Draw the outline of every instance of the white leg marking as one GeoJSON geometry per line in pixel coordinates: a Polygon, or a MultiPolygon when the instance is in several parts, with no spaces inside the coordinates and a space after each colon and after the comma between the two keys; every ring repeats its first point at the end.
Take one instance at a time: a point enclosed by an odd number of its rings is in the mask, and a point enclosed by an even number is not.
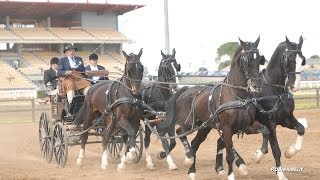
{"type": "Polygon", "coordinates": [[[234,176],[233,172],[229,175],[228,176],[228,180],[235,180],[235,176],[234,176]]]}
{"type": "Polygon", "coordinates": [[[303,137],[303,136],[298,135],[296,141],[297,142],[293,145],[289,146],[285,152],[285,156],[286,158],[290,158],[296,154],[296,153],[302,149],[303,137]]]}
{"type": "Polygon", "coordinates": [[[189,175],[189,179],[191,180],[195,180],[196,178],[195,179],[196,175],[195,173],[190,173],[189,175]]]}
{"type": "Polygon", "coordinates": [[[169,170],[174,170],[178,169],[174,162],[173,161],[172,157],[169,155],[167,155],[167,162],[169,166],[169,170]]]}
{"type": "Polygon", "coordinates": [[[118,165],[117,169],[120,173],[124,168],[125,170],[125,166],[126,156],[125,154],[123,155],[122,155],[121,159],[121,163],[119,164],[118,165]]]}
{"type": "Polygon", "coordinates": [[[283,172],[277,172],[278,180],[288,180],[285,176],[283,172]]]}
{"type": "Polygon", "coordinates": [[[190,166],[192,165],[194,161],[194,157],[190,158],[189,159],[186,155],[185,157],[185,160],[184,161],[185,165],[189,167],[190,166]]]}
{"type": "Polygon", "coordinates": [[[151,154],[149,153],[149,149],[146,149],[146,156],[147,168],[151,170],[154,170],[155,168],[154,163],[153,165],[151,154]]]}
{"type": "Polygon", "coordinates": [[[136,156],[135,151],[136,151],[134,147],[130,148],[128,153],[127,154],[126,162],[130,164],[132,164],[133,163],[136,156]]]}
{"type": "Polygon", "coordinates": [[[108,165],[107,154],[107,150],[104,150],[101,160],[101,168],[102,170],[106,170],[108,165]]]}
{"type": "Polygon", "coordinates": [[[254,163],[259,163],[261,161],[265,154],[260,150],[262,149],[258,149],[255,153],[253,157],[254,161],[256,162],[254,163]]]}
{"type": "Polygon", "coordinates": [[[240,174],[245,176],[249,174],[247,166],[245,164],[241,164],[239,167],[239,170],[240,174]]]}
{"type": "Polygon", "coordinates": [[[84,149],[81,148],[79,153],[79,157],[77,159],[77,166],[80,167],[82,166],[82,160],[84,156],[84,149]]]}

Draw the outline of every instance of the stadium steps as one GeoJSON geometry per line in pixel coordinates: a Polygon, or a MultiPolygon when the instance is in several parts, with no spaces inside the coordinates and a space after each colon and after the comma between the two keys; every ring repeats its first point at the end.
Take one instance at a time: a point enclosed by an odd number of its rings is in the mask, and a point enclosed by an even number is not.
{"type": "Polygon", "coordinates": [[[12,33],[21,39],[23,39],[23,37],[21,36],[13,30],[11,28],[10,31],[12,33]]]}

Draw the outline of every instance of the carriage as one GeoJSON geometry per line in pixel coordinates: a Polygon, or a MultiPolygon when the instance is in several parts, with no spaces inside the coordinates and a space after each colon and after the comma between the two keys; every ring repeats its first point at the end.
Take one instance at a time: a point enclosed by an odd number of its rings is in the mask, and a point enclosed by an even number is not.
{"type": "MultiPolygon", "coordinates": [[[[51,118],[45,113],[41,114],[39,122],[39,139],[41,155],[45,163],[50,163],[54,155],[58,167],[64,167],[67,161],[68,155],[68,146],[80,145],[80,136],[87,131],[90,136],[96,136],[98,140],[86,142],[88,144],[97,143],[101,143],[101,137],[105,128],[106,128],[104,122],[100,119],[101,114],[97,114],[92,126],[88,129],[84,129],[80,126],[75,125],[74,120],[84,101],[85,96],[79,92],[76,92],[76,95],[73,99],[71,105],[68,104],[66,95],[59,94],[57,95],[49,95],[51,107],[51,118]]],[[[112,132],[112,136],[108,142],[108,153],[111,158],[115,159],[119,159],[121,151],[125,143],[126,132],[120,128],[118,128],[112,132]]],[[[133,162],[136,163],[141,159],[143,148],[143,129],[141,126],[136,135],[136,147],[138,151],[136,151],[136,157],[133,162]]],[[[50,86],[46,92],[50,93],[50,86]]]]}

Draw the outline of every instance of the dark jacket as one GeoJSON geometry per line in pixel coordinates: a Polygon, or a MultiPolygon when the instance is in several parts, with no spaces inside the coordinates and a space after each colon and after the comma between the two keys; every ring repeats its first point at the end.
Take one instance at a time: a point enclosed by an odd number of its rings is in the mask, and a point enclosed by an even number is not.
{"type": "Polygon", "coordinates": [[[58,77],[55,70],[51,68],[49,69],[44,71],[44,81],[45,87],[49,81],[50,83],[51,81],[51,85],[52,84],[54,88],[56,88],[58,81],[58,77]]]}
{"type": "MultiPolygon", "coordinates": [[[[59,77],[60,77],[67,76],[65,75],[66,71],[71,70],[71,68],[69,62],[68,57],[63,57],[59,59],[59,64],[58,73],[57,73],[59,77]]],[[[78,68],[74,70],[76,70],[81,72],[85,72],[85,69],[83,61],[81,57],[79,57],[75,56],[75,60],[77,65],[78,65],[78,68]]]]}
{"type": "MultiPolygon", "coordinates": [[[[99,65],[97,65],[99,71],[100,70],[105,70],[105,68],[103,66],[99,65]]],[[[85,67],[86,72],[87,71],[91,71],[90,65],[89,65],[85,67]]],[[[100,77],[99,80],[109,80],[109,78],[107,77],[100,77]]],[[[89,79],[92,79],[92,76],[88,76],[89,79]]]]}

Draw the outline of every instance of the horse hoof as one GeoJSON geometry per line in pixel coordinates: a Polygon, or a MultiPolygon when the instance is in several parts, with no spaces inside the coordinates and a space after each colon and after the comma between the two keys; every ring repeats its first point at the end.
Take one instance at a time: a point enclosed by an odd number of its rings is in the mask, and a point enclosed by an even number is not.
{"type": "Polygon", "coordinates": [[[256,151],[253,158],[255,162],[256,163],[260,163],[260,162],[264,156],[264,154],[260,149],[256,151]]]}
{"type": "Polygon", "coordinates": [[[82,167],[82,160],[78,158],[77,161],[77,167],[80,168],[82,167]]]}
{"type": "Polygon", "coordinates": [[[184,164],[185,162],[185,165],[189,167],[190,166],[194,163],[194,157],[191,158],[185,157],[184,164]]]}
{"type": "Polygon", "coordinates": [[[219,174],[217,175],[224,176],[226,175],[226,171],[224,170],[220,170],[218,173],[219,174]]]}
{"type": "Polygon", "coordinates": [[[248,169],[246,165],[245,164],[241,164],[239,167],[239,170],[240,174],[245,176],[249,174],[248,171],[248,169]]]}
{"type": "Polygon", "coordinates": [[[106,169],[107,171],[107,165],[109,164],[102,164],[101,166],[101,170],[105,171],[106,169]]]}
{"type": "Polygon", "coordinates": [[[161,152],[157,154],[157,158],[160,160],[166,157],[166,153],[165,152],[161,152]]]}
{"type": "Polygon", "coordinates": [[[190,180],[195,180],[196,178],[195,179],[196,174],[194,173],[190,173],[189,176],[188,176],[190,180]]]}
{"type": "Polygon", "coordinates": [[[277,172],[278,180],[287,180],[289,179],[285,177],[283,172],[277,172]]]}
{"type": "Polygon", "coordinates": [[[292,157],[298,152],[294,146],[290,146],[286,149],[285,153],[285,157],[287,158],[291,158],[292,157]]]}
{"type": "Polygon", "coordinates": [[[151,170],[155,170],[155,166],[152,164],[147,164],[147,169],[151,170]]]}
{"type": "Polygon", "coordinates": [[[176,165],[174,164],[173,164],[169,166],[169,170],[172,171],[173,170],[177,170],[178,169],[176,165]]]}
{"type": "Polygon", "coordinates": [[[119,164],[118,163],[117,169],[119,172],[123,171],[125,168],[125,164],[123,163],[119,164]]]}

